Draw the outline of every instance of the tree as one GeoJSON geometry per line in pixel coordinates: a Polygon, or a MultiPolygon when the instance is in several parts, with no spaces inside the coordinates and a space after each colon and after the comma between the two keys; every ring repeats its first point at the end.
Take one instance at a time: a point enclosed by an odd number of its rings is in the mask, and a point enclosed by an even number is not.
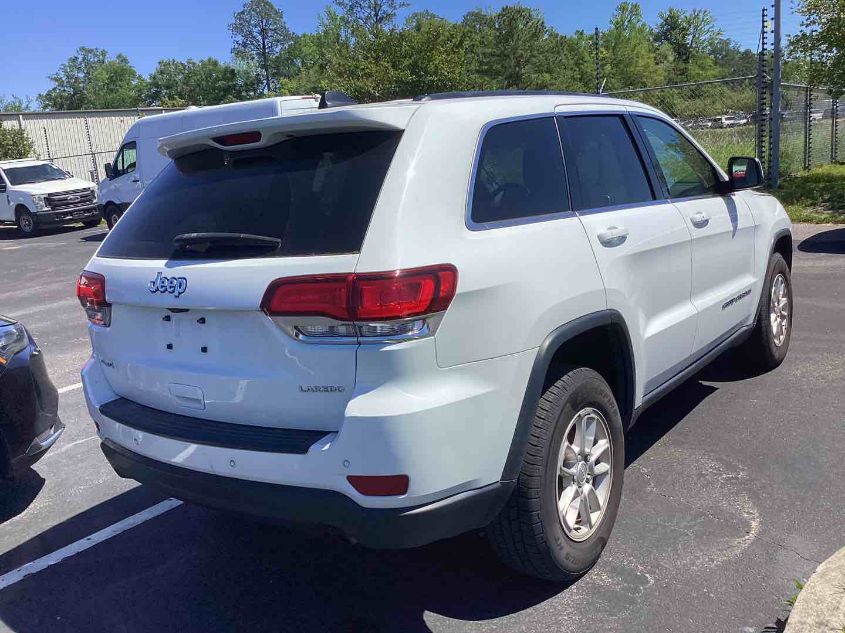
{"type": "Polygon", "coordinates": [[[125,55],[119,54],[114,59],[109,59],[107,51],[96,48],[80,47],[50,78],[54,86],[38,97],[43,108],[51,110],[66,110],[138,107],[142,102],[143,78],[136,72],[125,55]]]}
{"type": "Polygon", "coordinates": [[[107,53],[104,49],[83,47],[79,47],[74,55],[61,65],[56,73],[48,76],[54,86],[38,97],[43,108],[50,110],[67,110],[82,109],[86,106],[87,92],[94,70],[106,62],[107,53]]]}
{"type": "Polygon", "coordinates": [[[334,0],[342,13],[351,24],[362,29],[364,33],[372,37],[385,30],[395,27],[397,15],[400,10],[409,6],[409,2],[402,0],[334,0]]]}
{"type": "Polygon", "coordinates": [[[32,100],[28,97],[21,97],[13,94],[9,96],[0,95],[0,112],[25,112],[31,110],[32,100]]]}
{"type": "Polygon", "coordinates": [[[790,58],[803,58],[809,61],[806,75],[813,85],[828,87],[837,97],[845,92],[845,7],[842,0],[799,0],[797,13],[803,17],[800,32],[789,39],[790,58]]]}
{"type": "Polygon", "coordinates": [[[223,64],[212,57],[197,61],[192,60],[182,61],[173,59],[161,60],[147,81],[146,100],[147,104],[168,107],[193,105],[202,106],[230,102],[250,97],[252,93],[246,92],[242,83],[239,79],[238,71],[233,65],[223,64]]]}
{"type": "Polygon", "coordinates": [[[34,147],[32,142],[25,130],[16,127],[10,128],[5,128],[0,120],[0,160],[6,160],[26,158],[31,157],[35,155],[34,147]]]}
{"type": "Polygon", "coordinates": [[[715,42],[722,36],[722,32],[716,25],[715,20],[711,12],[705,9],[694,9],[688,12],[680,9],[670,7],[667,11],[663,11],[658,14],[660,21],[655,30],[655,41],[657,45],[666,44],[670,46],[676,59],[683,64],[689,64],[692,58],[696,54],[706,55],[715,42]]]}
{"type": "Polygon", "coordinates": [[[461,22],[466,32],[469,79],[476,88],[486,89],[512,89],[546,87],[549,80],[549,54],[555,48],[554,33],[547,26],[540,11],[519,5],[506,5],[494,14],[478,10],[467,13],[461,22]]]}
{"type": "Polygon", "coordinates": [[[264,77],[265,91],[269,93],[272,89],[271,78],[271,69],[272,61],[287,49],[292,43],[293,35],[284,20],[283,12],[276,7],[270,0],[248,0],[240,11],[234,13],[233,22],[228,26],[234,41],[232,53],[256,60],[263,71],[264,77]]]}
{"type": "Polygon", "coordinates": [[[639,4],[630,2],[621,2],[612,17],[610,27],[603,35],[602,67],[608,79],[607,89],[617,89],[665,84],[665,73],[656,61],[655,50],[652,31],[644,20],[639,4]]]}

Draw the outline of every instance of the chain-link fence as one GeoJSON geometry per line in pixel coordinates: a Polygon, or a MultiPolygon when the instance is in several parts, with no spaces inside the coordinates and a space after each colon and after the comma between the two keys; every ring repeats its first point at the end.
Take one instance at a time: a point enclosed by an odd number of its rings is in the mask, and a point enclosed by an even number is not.
{"type": "MultiPolygon", "coordinates": [[[[720,165],[725,166],[731,156],[757,156],[766,167],[771,140],[770,81],[751,76],[610,92],[612,96],[644,102],[665,112],[678,121],[708,152],[720,165]]],[[[783,83],[781,92],[780,133],[780,176],[789,176],[814,166],[837,162],[845,156],[845,109],[829,91],[804,85],[783,83]]]]}
{"type": "Polygon", "coordinates": [[[608,93],[613,96],[644,102],[661,110],[679,122],[720,164],[724,165],[731,156],[744,155],[756,155],[757,139],[756,120],[757,99],[756,76],[689,83],[660,87],[625,90],[608,93]]]}
{"type": "Polygon", "coordinates": [[[134,122],[142,117],[169,111],[161,108],[140,108],[123,110],[0,113],[0,121],[6,127],[18,127],[26,131],[34,146],[36,157],[49,160],[75,176],[96,182],[105,176],[103,164],[111,161],[125,134],[134,122]]]}

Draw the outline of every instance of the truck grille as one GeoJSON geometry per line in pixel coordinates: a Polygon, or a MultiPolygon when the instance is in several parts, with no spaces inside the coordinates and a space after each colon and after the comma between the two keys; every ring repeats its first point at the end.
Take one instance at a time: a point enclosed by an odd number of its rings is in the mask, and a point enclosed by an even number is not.
{"type": "Polygon", "coordinates": [[[48,194],[46,197],[46,203],[52,210],[60,210],[68,208],[87,206],[94,204],[95,198],[94,192],[89,189],[81,189],[75,190],[48,194]]]}

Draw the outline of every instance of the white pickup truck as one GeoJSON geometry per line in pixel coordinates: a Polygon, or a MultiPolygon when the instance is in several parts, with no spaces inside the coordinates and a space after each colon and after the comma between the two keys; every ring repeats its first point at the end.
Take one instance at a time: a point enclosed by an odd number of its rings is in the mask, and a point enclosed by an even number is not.
{"type": "Polygon", "coordinates": [[[97,206],[95,183],[75,177],[47,161],[35,159],[0,161],[0,224],[16,225],[23,234],[28,236],[35,235],[42,228],[78,223],[82,223],[86,226],[96,226],[101,219],[97,206]]]}

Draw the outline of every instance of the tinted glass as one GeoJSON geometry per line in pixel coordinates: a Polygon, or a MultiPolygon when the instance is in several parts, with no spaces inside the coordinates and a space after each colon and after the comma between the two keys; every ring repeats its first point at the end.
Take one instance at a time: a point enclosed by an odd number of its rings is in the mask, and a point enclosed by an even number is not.
{"type": "Polygon", "coordinates": [[[478,224],[555,213],[568,210],[568,202],[563,164],[556,128],[552,116],[499,124],[490,128],[485,135],[477,165],[472,197],[471,219],[478,224]]]}
{"type": "Polygon", "coordinates": [[[135,142],[130,142],[123,147],[116,160],[116,172],[119,174],[123,174],[132,172],[135,170],[137,162],[137,150],[135,142]]]}
{"type": "Polygon", "coordinates": [[[11,185],[16,185],[36,183],[70,178],[67,173],[51,164],[41,164],[17,167],[9,167],[5,168],[5,175],[11,185]]]}
{"type": "Polygon", "coordinates": [[[165,259],[258,257],[335,254],[359,252],[379,192],[401,135],[396,132],[361,132],[298,137],[261,149],[241,151],[206,150],[180,158],[168,165],[135,202],[107,237],[98,253],[105,257],[165,259]],[[276,249],[228,246],[197,253],[176,249],[172,240],[179,234],[205,232],[241,233],[278,238],[282,244],[276,249]]]}
{"type": "Polygon", "coordinates": [[[677,129],[657,119],[646,117],[638,117],[645,134],[646,139],[655,155],[656,161],[668,189],[670,198],[677,198],[709,194],[714,192],[718,178],[714,169],[710,163],[677,129]]]}
{"type": "Polygon", "coordinates": [[[625,122],[621,116],[580,116],[576,117],[564,117],[560,119],[568,175],[570,180],[575,210],[591,209],[644,202],[653,199],[653,194],[641,159],[625,122]]]}

